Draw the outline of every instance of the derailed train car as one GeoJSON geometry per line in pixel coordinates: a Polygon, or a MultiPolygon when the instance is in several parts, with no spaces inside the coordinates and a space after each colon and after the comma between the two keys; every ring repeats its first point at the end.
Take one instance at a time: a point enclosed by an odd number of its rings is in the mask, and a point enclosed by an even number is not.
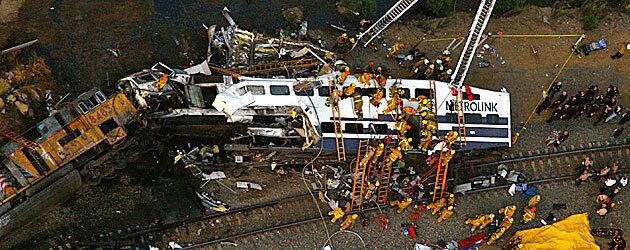
{"type": "Polygon", "coordinates": [[[121,91],[107,97],[100,89],[92,89],[71,102],[67,103],[22,135],[5,135],[13,140],[0,148],[2,155],[0,163],[0,181],[2,186],[0,210],[0,238],[32,221],[46,212],[49,208],[66,200],[83,185],[89,183],[98,183],[103,175],[111,174],[117,166],[113,164],[107,164],[116,154],[135,144],[135,140],[129,140],[128,135],[138,117],[138,110],[134,101],[121,91]]]}

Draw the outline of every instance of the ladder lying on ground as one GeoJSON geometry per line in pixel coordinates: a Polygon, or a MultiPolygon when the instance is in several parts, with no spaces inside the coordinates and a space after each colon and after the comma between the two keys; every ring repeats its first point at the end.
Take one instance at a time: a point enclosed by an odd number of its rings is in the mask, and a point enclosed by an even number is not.
{"type": "Polygon", "coordinates": [[[3,136],[15,142],[21,146],[21,147],[25,147],[31,150],[36,151],[36,150],[39,146],[39,145],[32,141],[28,139],[13,131],[9,128],[5,126],[0,126],[0,136],[3,136]]]}
{"type": "Polygon", "coordinates": [[[473,60],[475,52],[478,46],[483,33],[490,18],[496,0],[482,0],[482,1],[474,19],[465,45],[451,80],[450,85],[457,86],[460,90],[468,70],[473,60]]]}
{"type": "Polygon", "coordinates": [[[328,82],[329,88],[329,92],[330,104],[332,116],[336,147],[338,159],[340,161],[346,161],[345,147],[342,130],[340,113],[338,103],[339,100],[333,100],[333,96],[339,96],[332,92],[337,91],[337,87],[332,85],[335,84],[329,80],[328,82]]]}
{"type": "Polygon", "coordinates": [[[355,168],[353,175],[353,181],[352,192],[351,205],[350,210],[354,210],[356,208],[360,210],[362,207],[364,199],[364,194],[366,186],[366,171],[367,165],[361,165],[360,163],[363,156],[368,153],[369,147],[369,140],[361,140],[359,142],[356,161],[355,168]]]}
{"type": "Polygon", "coordinates": [[[364,43],[364,48],[377,36],[385,29],[391,24],[399,18],[419,0],[400,0],[394,5],[377,21],[364,32],[359,35],[357,41],[361,40],[364,36],[368,38],[367,42],[364,43]]]}

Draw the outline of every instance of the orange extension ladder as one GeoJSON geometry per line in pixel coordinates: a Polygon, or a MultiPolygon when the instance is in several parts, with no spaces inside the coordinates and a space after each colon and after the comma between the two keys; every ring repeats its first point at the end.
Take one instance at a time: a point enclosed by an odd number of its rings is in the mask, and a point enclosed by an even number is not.
{"type": "Polygon", "coordinates": [[[377,196],[377,203],[381,204],[385,204],[387,201],[391,173],[393,166],[389,166],[385,164],[385,160],[387,157],[387,152],[384,152],[383,157],[384,157],[383,161],[381,165],[381,173],[379,181],[379,188],[377,196]]]}
{"type": "Polygon", "coordinates": [[[328,81],[330,104],[332,114],[333,122],[332,120],[334,130],[336,147],[337,151],[338,161],[346,161],[345,147],[342,130],[340,113],[338,103],[339,100],[332,101],[333,96],[333,91],[337,91],[337,87],[332,84],[330,80],[328,81]]]}
{"type": "Polygon", "coordinates": [[[443,159],[444,147],[449,147],[445,144],[440,150],[440,154],[439,159],[437,163],[437,170],[434,188],[432,201],[435,202],[437,198],[438,199],[442,198],[444,193],[444,191],[447,187],[447,182],[446,184],[447,179],[448,167],[448,162],[446,162],[443,167],[442,165],[443,159]],[[439,196],[438,194],[439,191],[439,196]]]}
{"type": "Polygon", "coordinates": [[[360,140],[358,146],[356,162],[353,177],[352,195],[351,202],[351,210],[357,209],[361,209],[363,204],[364,197],[363,196],[365,190],[366,182],[366,169],[367,165],[361,166],[360,162],[362,157],[366,154],[369,149],[369,140],[360,140]]]}
{"type": "Polygon", "coordinates": [[[32,141],[11,130],[11,129],[5,126],[0,126],[0,135],[5,137],[17,143],[22,146],[34,151],[39,147],[39,145],[32,141]]]}

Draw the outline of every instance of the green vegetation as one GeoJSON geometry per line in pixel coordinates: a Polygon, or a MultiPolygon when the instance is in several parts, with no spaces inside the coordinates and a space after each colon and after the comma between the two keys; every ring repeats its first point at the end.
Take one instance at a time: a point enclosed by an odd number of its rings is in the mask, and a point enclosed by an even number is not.
{"type": "Polygon", "coordinates": [[[364,18],[368,19],[373,17],[375,15],[376,7],[376,0],[341,0],[339,5],[348,9],[352,13],[346,13],[346,16],[352,16],[356,19],[364,18]],[[358,16],[353,13],[359,13],[358,16]]]}
{"type": "Polygon", "coordinates": [[[526,0],[498,0],[495,4],[493,11],[493,14],[498,16],[507,15],[512,15],[517,13],[524,7],[526,0]]]}
{"type": "Polygon", "coordinates": [[[607,0],[592,0],[585,3],[583,7],[583,18],[582,16],[583,28],[586,30],[593,30],[597,28],[600,20],[603,16],[603,12],[607,5],[607,0]]]}
{"type": "Polygon", "coordinates": [[[426,10],[430,16],[435,17],[444,17],[448,16],[453,13],[454,9],[454,0],[426,0],[422,2],[426,10]]]}

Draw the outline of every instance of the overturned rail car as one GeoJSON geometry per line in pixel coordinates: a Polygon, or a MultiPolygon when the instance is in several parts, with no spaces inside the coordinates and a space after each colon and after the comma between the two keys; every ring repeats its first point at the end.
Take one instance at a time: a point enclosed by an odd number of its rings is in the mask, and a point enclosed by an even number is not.
{"type": "Polygon", "coordinates": [[[0,173],[2,177],[2,187],[0,210],[0,238],[34,220],[56,205],[66,200],[79,190],[81,185],[98,183],[102,175],[109,175],[120,166],[112,163],[116,155],[136,144],[128,135],[138,120],[138,111],[133,99],[121,92],[108,96],[98,89],[92,89],[71,102],[66,103],[32,128],[21,135],[7,136],[13,140],[1,147],[0,173]]]}

